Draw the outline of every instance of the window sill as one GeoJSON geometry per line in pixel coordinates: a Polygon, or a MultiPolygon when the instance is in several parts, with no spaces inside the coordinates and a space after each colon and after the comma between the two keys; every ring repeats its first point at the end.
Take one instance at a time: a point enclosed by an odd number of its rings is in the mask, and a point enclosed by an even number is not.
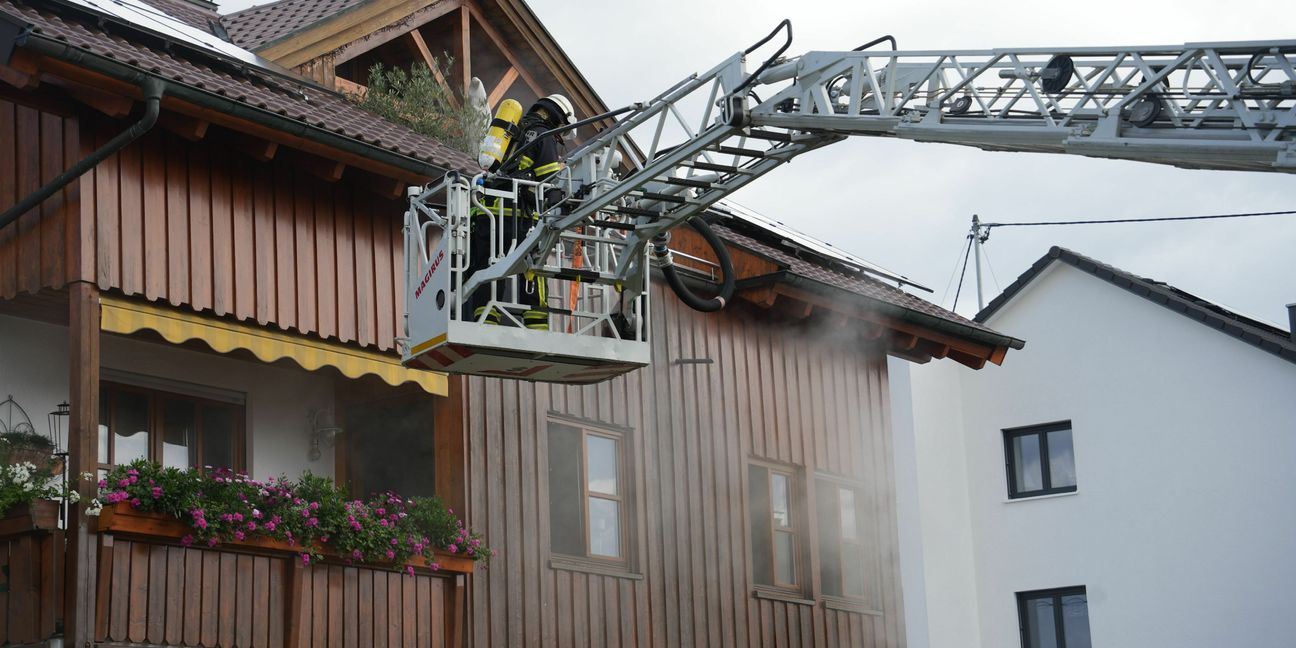
{"type": "Polygon", "coordinates": [[[643,580],[643,575],[630,572],[620,565],[611,564],[605,565],[582,560],[555,556],[549,560],[549,568],[599,575],[632,580],[643,580]]]}
{"type": "Polygon", "coordinates": [[[825,608],[840,611],[849,612],[879,617],[883,616],[883,612],[872,609],[862,601],[828,595],[823,595],[821,599],[825,608]]]}
{"type": "Polygon", "coordinates": [[[1058,498],[1073,496],[1078,495],[1078,490],[1075,491],[1063,492],[1013,498],[1008,498],[1004,500],[1004,503],[1013,503],[1027,501],[1033,501],[1058,498]]]}
{"type": "Polygon", "coordinates": [[[755,598],[811,606],[815,606],[815,601],[804,598],[799,593],[776,590],[764,588],[758,588],[752,591],[755,598]]]}

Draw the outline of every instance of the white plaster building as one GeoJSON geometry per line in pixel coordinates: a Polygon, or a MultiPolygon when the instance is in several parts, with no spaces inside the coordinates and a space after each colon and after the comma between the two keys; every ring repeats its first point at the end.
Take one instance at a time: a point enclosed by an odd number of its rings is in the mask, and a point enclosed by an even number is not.
{"type": "Polygon", "coordinates": [[[971,373],[941,362],[912,368],[912,456],[898,456],[901,532],[921,538],[902,544],[910,645],[949,648],[1067,647],[1284,648],[1296,646],[1296,622],[1291,593],[1296,573],[1296,334],[1243,316],[1179,290],[1055,247],[979,314],[977,320],[1026,341],[1026,347],[1002,366],[971,373]],[[1056,632],[1053,609],[1061,602],[1063,632],[1056,632]]]}

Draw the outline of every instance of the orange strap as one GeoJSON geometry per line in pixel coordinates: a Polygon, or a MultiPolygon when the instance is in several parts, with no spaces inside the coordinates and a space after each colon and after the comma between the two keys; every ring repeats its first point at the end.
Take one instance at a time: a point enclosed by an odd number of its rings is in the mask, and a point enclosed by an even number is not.
{"type": "MultiPolygon", "coordinates": [[[[568,310],[575,311],[577,305],[579,293],[579,281],[569,281],[568,298],[568,310]]],[[[573,250],[572,268],[580,270],[583,266],[583,241],[576,241],[573,250]]],[[[575,318],[568,318],[567,333],[574,333],[574,324],[575,318]]]]}

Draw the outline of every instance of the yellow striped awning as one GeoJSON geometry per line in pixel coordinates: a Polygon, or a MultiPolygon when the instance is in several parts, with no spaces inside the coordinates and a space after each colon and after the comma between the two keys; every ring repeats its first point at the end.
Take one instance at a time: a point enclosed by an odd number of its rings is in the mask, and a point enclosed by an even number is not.
{"type": "Polygon", "coordinates": [[[446,375],[435,372],[405,368],[394,356],[352,347],[175,309],[103,295],[101,299],[101,331],[128,335],[145,329],[155,331],[174,345],[198,339],[223,354],[240,348],[249,351],[266,364],[287,358],[305,369],[313,371],[326,366],[335,368],[350,379],[372,374],[393,387],[409,382],[417,383],[425,392],[446,397],[448,392],[446,375]]]}

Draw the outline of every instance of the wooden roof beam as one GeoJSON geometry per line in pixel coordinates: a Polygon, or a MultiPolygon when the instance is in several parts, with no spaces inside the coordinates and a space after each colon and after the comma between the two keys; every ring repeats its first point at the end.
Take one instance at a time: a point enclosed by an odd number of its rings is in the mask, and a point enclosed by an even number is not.
{"type": "Polygon", "coordinates": [[[24,50],[19,49],[13,52],[7,64],[0,64],[0,80],[19,89],[31,89],[37,87],[40,82],[40,70],[35,56],[24,50]]]}
{"type": "Polygon", "coordinates": [[[278,151],[278,143],[258,137],[236,132],[232,136],[233,147],[239,151],[259,162],[266,163],[274,159],[278,151]]]}
{"type": "Polygon", "coordinates": [[[466,0],[464,9],[475,18],[482,31],[523,79],[536,96],[545,96],[542,86],[513,53],[500,33],[489,23],[471,0],[466,0]]]}
{"type": "Polygon", "coordinates": [[[436,81],[445,91],[452,106],[456,109],[460,107],[458,96],[451,88],[430,50],[425,40],[418,29],[413,29],[409,34],[417,49],[427,65],[436,81]]]}
{"type": "Polygon", "coordinates": [[[440,0],[433,4],[417,10],[404,19],[361,35],[354,40],[342,44],[332,50],[332,64],[336,66],[405,36],[409,29],[418,29],[446,15],[459,10],[462,4],[459,0],[440,0]]]}
{"type": "Polygon", "coordinates": [[[167,130],[191,142],[202,140],[205,136],[210,125],[208,121],[173,112],[164,112],[159,117],[158,124],[167,130]]]}
{"type": "Polygon", "coordinates": [[[516,67],[510,67],[506,72],[496,87],[489,92],[487,101],[488,105],[493,112],[498,104],[513,85],[520,75],[516,67]]]}
{"type": "Polygon", "coordinates": [[[976,370],[983,368],[987,360],[986,358],[965,353],[961,351],[954,350],[950,350],[948,357],[964,365],[976,370]]]}
{"type": "Polygon", "coordinates": [[[335,183],[341,180],[348,166],[343,162],[295,150],[292,156],[292,163],[313,176],[330,183],[335,183]]]}

